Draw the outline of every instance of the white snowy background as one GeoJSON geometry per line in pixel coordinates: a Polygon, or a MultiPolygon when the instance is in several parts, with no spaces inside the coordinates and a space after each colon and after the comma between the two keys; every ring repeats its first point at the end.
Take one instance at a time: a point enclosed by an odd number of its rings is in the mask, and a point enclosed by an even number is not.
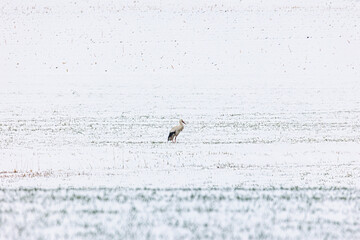
{"type": "Polygon", "coordinates": [[[360,239],[360,2],[344,0],[194,1],[89,1],[1,0],[0,5],[0,239],[57,239],[61,238],[112,239],[196,239],[200,238],[221,239],[360,239]],[[166,142],[169,129],[177,123],[180,117],[188,123],[175,144],[166,142]]]}

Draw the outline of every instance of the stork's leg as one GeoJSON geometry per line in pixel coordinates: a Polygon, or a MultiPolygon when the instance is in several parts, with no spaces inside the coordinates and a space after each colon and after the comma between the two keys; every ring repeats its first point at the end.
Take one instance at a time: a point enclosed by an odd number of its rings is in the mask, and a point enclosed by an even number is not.
{"type": "Polygon", "coordinates": [[[176,135],[175,137],[175,144],[176,142],[176,135]]]}

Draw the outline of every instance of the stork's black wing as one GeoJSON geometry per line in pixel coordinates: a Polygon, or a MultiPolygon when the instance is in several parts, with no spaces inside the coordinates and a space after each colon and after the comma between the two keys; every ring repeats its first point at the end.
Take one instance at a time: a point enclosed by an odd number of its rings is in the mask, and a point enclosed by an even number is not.
{"type": "Polygon", "coordinates": [[[168,141],[171,141],[175,135],[175,131],[171,132],[170,132],[168,137],[168,141]]]}

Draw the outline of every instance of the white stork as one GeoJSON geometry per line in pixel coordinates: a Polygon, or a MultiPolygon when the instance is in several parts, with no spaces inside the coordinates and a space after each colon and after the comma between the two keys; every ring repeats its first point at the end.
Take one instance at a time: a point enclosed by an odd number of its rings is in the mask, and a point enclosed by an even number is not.
{"type": "Polygon", "coordinates": [[[176,138],[179,134],[184,128],[184,124],[186,124],[181,118],[179,121],[180,125],[176,126],[171,129],[168,137],[168,141],[172,141],[175,142],[173,141],[174,139],[176,143],[176,138]]]}

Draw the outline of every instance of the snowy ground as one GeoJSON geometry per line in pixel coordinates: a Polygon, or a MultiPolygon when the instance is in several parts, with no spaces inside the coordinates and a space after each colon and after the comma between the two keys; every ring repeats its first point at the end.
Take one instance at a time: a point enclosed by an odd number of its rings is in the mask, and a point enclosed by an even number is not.
{"type": "Polygon", "coordinates": [[[119,1],[103,1],[4,1],[0,3],[0,239],[118,238],[137,239],[182,239],[186,238],[249,239],[269,238],[274,239],[360,239],[360,60],[360,1],[226,1],[222,3],[199,1],[195,3],[119,1]],[[188,123],[175,144],[166,142],[168,131],[180,118],[188,123]]]}
{"type": "Polygon", "coordinates": [[[359,235],[359,194],[355,189],[338,188],[272,189],[267,188],[237,189],[230,188],[210,189],[189,188],[181,189],[174,188],[164,189],[125,189],[121,188],[77,189],[68,189],[30,189],[2,190],[2,237],[5,239],[21,237],[25,239],[40,237],[61,239],[65,238],[138,239],[191,239],[205,238],[224,239],[239,239],[243,238],[262,239],[267,238],[278,239],[356,239],[359,235]]]}

